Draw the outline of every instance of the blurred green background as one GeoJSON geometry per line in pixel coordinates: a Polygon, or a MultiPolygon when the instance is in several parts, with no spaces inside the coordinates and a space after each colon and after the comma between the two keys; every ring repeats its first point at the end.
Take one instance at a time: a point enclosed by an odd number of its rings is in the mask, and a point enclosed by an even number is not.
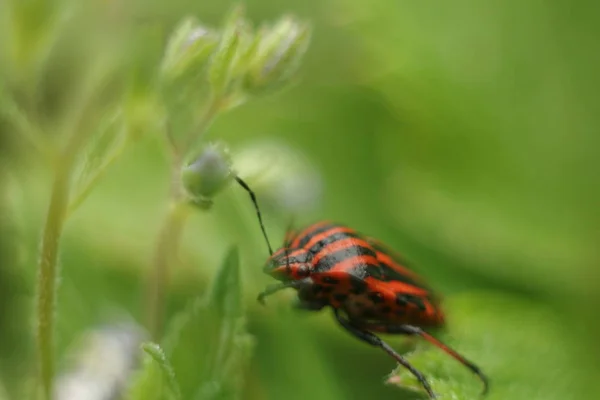
{"type": "MultiPolygon", "coordinates": [[[[330,218],[379,238],[407,256],[413,266],[445,297],[449,323],[445,338],[489,374],[492,384],[490,399],[592,399],[600,397],[598,344],[600,295],[598,244],[600,196],[598,150],[599,105],[598,6],[591,2],[451,1],[247,0],[247,14],[256,23],[290,12],[314,24],[313,38],[296,85],[281,93],[252,101],[220,117],[211,128],[209,138],[226,140],[233,152],[272,141],[301,153],[323,182],[318,205],[295,216],[299,224],[330,218]]],[[[256,294],[272,280],[260,271],[267,257],[250,202],[244,192],[233,186],[218,196],[212,211],[194,215],[186,230],[179,264],[170,273],[169,316],[181,309],[190,299],[204,292],[230,244],[239,244],[248,328],[257,345],[245,374],[244,399],[312,399],[425,398],[420,394],[382,384],[395,365],[383,352],[359,342],[337,327],[329,312],[310,314],[289,311],[291,293],[272,296],[266,309],[255,302],[256,294]]],[[[144,285],[159,224],[165,211],[169,167],[161,143],[152,133],[128,148],[66,227],[61,253],[57,337],[60,370],[71,345],[85,330],[124,316],[144,323],[144,285]]],[[[33,305],[39,237],[48,201],[49,169],[4,121],[0,125],[2,202],[0,284],[0,365],[7,398],[19,398],[17,381],[33,369],[33,305]]],[[[30,72],[3,58],[3,73],[11,77],[11,86],[19,94],[38,84],[40,122],[56,111],[80,64],[92,51],[86,47],[87,29],[110,32],[114,27],[89,11],[57,42],[39,79],[32,83],[30,72]]],[[[174,0],[167,2],[95,2],[94,7],[114,7],[114,24],[130,24],[127,34],[148,23],[158,28],[151,35],[131,36],[145,69],[151,72],[162,52],[162,38],[183,16],[193,14],[208,25],[218,26],[233,3],[174,0]]],[[[457,382],[473,395],[480,384],[456,363],[424,345],[414,359],[439,390],[457,382]]],[[[46,18],[69,2],[31,2],[24,25],[32,37],[46,18]]],[[[274,207],[265,207],[267,228],[274,243],[280,243],[288,220],[274,207]]],[[[388,338],[398,350],[409,349],[402,338],[388,338]]]]}

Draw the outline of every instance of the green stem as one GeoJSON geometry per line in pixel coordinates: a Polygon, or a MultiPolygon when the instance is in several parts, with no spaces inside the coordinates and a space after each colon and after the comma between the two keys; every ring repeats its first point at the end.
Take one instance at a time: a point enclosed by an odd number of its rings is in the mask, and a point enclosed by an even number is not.
{"type": "MultiPolygon", "coordinates": [[[[177,148],[172,139],[171,132],[167,129],[167,138],[172,145],[171,180],[169,198],[170,206],[161,226],[156,244],[151,274],[147,290],[147,326],[151,333],[153,340],[158,340],[162,327],[165,305],[165,293],[169,278],[168,274],[169,266],[176,257],[187,218],[190,208],[186,203],[180,176],[184,161],[181,149],[177,148]]],[[[194,144],[198,142],[201,137],[206,131],[220,110],[220,100],[212,97],[197,124],[184,141],[184,149],[187,153],[194,144]]]]}
{"type": "Polygon", "coordinates": [[[156,245],[153,261],[153,266],[148,289],[147,309],[148,313],[147,317],[148,327],[154,340],[158,340],[162,327],[165,302],[165,292],[168,281],[168,272],[169,266],[176,257],[177,252],[189,212],[189,206],[185,203],[181,201],[174,201],[170,205],[161,227],[156,245]]]}
{"type": "Polygon", "coordinates": [[[57,172],[52,189],[52,193],[43,235],[41,254],[38,266],[38,338],[39,362],[41,381],[45,399],[51,399],[52,381],[54,373],[53,346],[53,338],[56,280],[57,280],[57,260],[60,237],[63,229],[64,217],[68,201],[69,183],[66,174],[57,172]]]}
{"type": "Polygon", "coordinates": [[[40,378],[44,399],[51,399],[54,370],[54,342],[53,338],[55,321],[56,288],[58,272],[58,255],[60,239],[62,234],[68,205],[72,171],[78,150],[83,143],[86,135],[75,132],[72,136],[62,155],[57,162],[54,178],[51,190],[51,196],[42,237],[42,241],[38,266],[38,288],[37,303],[38,321],[37,334],[40,378]]]}
{"type": "Polygon", "coordinates": [[[216,116],[221,109],[223,103],[221,99],[213,96],[209,101],[207,106],[202,116],[199,120],[198,123],[189,133],[186,141],[184,141],[184,150],[188,152],[198,143],[200,139],[208,129],[214,120],[216,116]]]}

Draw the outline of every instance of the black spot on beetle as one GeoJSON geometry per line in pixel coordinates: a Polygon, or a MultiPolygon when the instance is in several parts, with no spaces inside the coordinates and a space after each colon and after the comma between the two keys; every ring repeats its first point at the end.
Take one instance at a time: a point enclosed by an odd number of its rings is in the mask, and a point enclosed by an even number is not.
{"type": "Polygon", "coordinates": [[[354,294],[360,294],[364,293],[367,289],[367,285],[365,281],[359,278],[353,277],[350,280],[350,282],[352,287],[351,292],[354,294]]]}
{"type": "Polygon", "coordinates": [[[335,300],[341,303],[345,302],[345,301],[348,297],[348,295],[344,293],[335,293],[333,296],[335,300]]]}
{"type": "Polygon", "coordinates": [[[324,276],[322,279],[323,282],[329,284],[335,284],[339,283],[339,280],[330,276],[324,276]]]}
{"type": "Polygon", "coordinates": [[[383,296],[381,293],[377,292],[372,292],[368,294],[369,298],[373,303],[378,304],[382,303],[384,300],[383,296]]]}
{"type": "Polygon", "coordinates": [[[398,294],[396,297],[396,303],[401,306],[407,306],[411,304],[417,307],[419,310],[424,311],[426,310],[426,307],[423,301],[420,297],[408,294],[398,294]]]}
{"type": "Polygon", "coordinates": [[[365,307],[365,303],[359,301],[355,301],[353,304],[354,307],[359,308],[363,308],[365,307]]]}
{"type": "Polygon", "coordinates": [[[377,314],[374,309],[370,308],[367,308],[361,312],[361,316],[366,319],[373,319],[377,317],[377,314]]]}
{"type": "Polygon", "coordinates": [[[325,294],[331,294],[333,292],[334,288],[333,286],[325,286],[324,288],[323,286],[322,292],[325,294]]]}
{"type": "Polygon", "coordinates": [[[408,303],[407,295],[403,294],[397,294],[396,297],[396,303],[401,306],[406,306],[408,303]]]}
{"type": "Polygon", "coordinates": [[[425,311],[426,309],[426,308],[425,304],[422,299],[418,298],[414,298],[413,300],[413,304],[414,304],[420,309],[418,310],[425,311]]]}

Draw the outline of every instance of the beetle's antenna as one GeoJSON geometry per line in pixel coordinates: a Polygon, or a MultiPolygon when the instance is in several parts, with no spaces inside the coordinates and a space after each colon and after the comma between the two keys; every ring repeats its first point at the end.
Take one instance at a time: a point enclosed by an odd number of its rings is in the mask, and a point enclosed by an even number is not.
{"type": "Polygon", "coordinates": [[[242,188],[246,190],[250,196],[255,208],[261,229],[267,245],[269,253],[272,257],[273,251],[268,238],[264,225],[259,207],[257,201],[256,197],[254,193],[246,183],[240,178],[236,175],[235,179],[242,188]]]}

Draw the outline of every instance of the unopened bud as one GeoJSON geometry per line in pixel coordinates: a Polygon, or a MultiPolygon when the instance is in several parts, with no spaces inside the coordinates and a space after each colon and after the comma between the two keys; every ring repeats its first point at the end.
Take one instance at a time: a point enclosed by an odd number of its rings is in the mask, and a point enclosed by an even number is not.
{"type": "Polygon", "coordinates": [[[187,72],[197,73],[210,56],[218,44],[219,38],[215,32],[199,24],[194,18],[188,17],[181,22],[176,28],[168,42],[162,64],[162,72],[167,79],[173,79],[187,72]]]}
{"type": "Polygon", "coordinates": [[[182,182],[193,203],[204,208],[210,206],[212,198],[228,184],[234,177],[231,164],[231,159],[227,148],[223,144],[217,143],[213,143],[207,145],[194,160],[186,165],[182,170],[181,174],[182,182]]]}
{"type": "Polygon", "coordinates": [[[224,95],[232,82],[232,74],[244,30],[245,22],[243,18],[243,8],[240,6],[234,8],[228,17],[218,46],[212,57],[211,63],[208,71],[210,84],[215,95],[220,96],[224,95]]]}
{"type": "Polygon", "coordinates": [[[260,43],[250,62],[244,81],[244,88],[248,93],[259,94],[271,90],[278,89],[288,83],[297,71],[301,61],[309,45],[311,33],[311,28],[309,24],[300,22],[291,17],[284,17],[271,28],[264,28],[256,35],[260,35],[260,43]]]}

